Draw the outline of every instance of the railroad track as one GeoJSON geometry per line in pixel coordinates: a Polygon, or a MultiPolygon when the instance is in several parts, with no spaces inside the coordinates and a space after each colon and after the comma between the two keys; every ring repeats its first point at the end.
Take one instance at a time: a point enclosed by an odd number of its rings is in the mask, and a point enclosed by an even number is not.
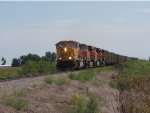
{"type": "MultiPolygon", "coordinates": [[[[5,82],[15,80],[24,79],[29,78],[33,78],[42,76],[46,76],[46,74],[35,74],[31,75],[21,75],[10,77],[4,78],[0,78],[0,82],[5,82]]],[[[85,69],[80,69],[76,70],[68,70],[62,71],[58,70],[48,75],[62,74],[68,73],[71,72],[77,72],[83,70],[87,70],[85,69]]],[[[115,66],[119,66],[117,63],[115,66]]],[[[92,66],[91,68],[93,68],[92,66]]],[[[106,66],[105,65],[105,67],[106,67],[106,66]]]]}
{"type": "MultiPolygon", "coordinates": [[[[12,77],[2,78],[0,78],[0,82],[4,82],[9,81],[22,79],[31,78],[43,76],[47,75],[45,74],[36,74],[34,75],[20,75],[12,77]]],[[[69,71],[57,71],[55,72],[54,72],[48,75],[50,75],[61,74],[71,72],[69,71]]]]}

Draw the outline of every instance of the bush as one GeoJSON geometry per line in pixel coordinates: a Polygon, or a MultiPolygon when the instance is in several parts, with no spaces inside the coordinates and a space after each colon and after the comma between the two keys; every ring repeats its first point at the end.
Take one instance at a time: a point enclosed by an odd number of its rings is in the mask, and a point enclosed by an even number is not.
{"type": "Polygon", "coordinates": [[[46,61],[38,61],[40,62],[34,61],[29,61],[23,66],[21,74],[39,74],[37,73],[41,74],[40,73],[48,74],[53,72],[57,70],[56,69],[55,65],[50,63],[46,61]]]}

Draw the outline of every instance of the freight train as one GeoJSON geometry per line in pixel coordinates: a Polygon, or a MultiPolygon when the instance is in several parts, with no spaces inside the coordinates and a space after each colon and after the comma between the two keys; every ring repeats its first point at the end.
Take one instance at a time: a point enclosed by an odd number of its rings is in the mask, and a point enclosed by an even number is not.
{"type": "Polygon", "coordinates": [[[112,52],[110,52],[106,50],[95,47],[90,45],[82,44],[76,41],[61,41],[56,44],[57,56],[56,61],[57,59],[57,65],[56,65],[58,69],[62,70],[69,69],[76,69],[85,68],[94,67],[107,66],[122,63],[128,61],[135,60],[139,60],[136,58],[120,55],[112,52]]]}

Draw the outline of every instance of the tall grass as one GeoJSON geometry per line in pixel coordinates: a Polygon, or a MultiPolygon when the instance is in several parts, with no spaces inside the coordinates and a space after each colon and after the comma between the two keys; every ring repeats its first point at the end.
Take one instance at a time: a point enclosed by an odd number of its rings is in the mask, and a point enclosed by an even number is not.
{"type": "Polygon", "coordinates": [[[123,64],[123,69],[119,74],[119,76],[115,78],[111,81],[111,85],[114,87],[118,88],[120,90],[120,94],[119,98],[120,102],[120,113],[150,113],[150,77],[150,62],[146,61],[140,61],[136,62],[130,62],[123,64]]]}

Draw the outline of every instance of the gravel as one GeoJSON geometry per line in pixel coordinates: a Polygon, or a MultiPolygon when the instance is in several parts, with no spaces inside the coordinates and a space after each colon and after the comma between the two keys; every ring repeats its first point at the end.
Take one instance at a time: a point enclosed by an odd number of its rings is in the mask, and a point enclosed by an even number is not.
{"type": "MultiPolygon", "coordinates": [[[[4,82],[0,82],[0,92],[10,92],[15,90],[19,90],[23,89],[32,88],[35,86],[39,86],[43,84],[44,84],[44,80],[45,76],[38,76],[40,77],[25,78],[20,79],[16,80],[13,80],[4,82]]],[[[67,73],[58,73],[60,74],[50,75],[53,76],[61,76],[67,73]]]]}
{"type": "Polygon", "coordinates": [[[43,76],[41,77],[27,78],[23,79],[8,81],[4,82],[0,82],[0,92],[8,92],[9,91],[10,92],[16,90],[25,89],[26,88],[33,87],[35,85],[41,85],[43,83],[43,79],[44,77],[43,76]]]}

